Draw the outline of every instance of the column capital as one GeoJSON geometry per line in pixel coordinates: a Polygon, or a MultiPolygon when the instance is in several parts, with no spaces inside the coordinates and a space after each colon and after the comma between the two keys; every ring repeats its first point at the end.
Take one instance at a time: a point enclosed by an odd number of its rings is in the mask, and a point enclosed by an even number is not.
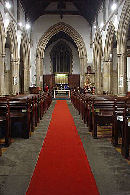
{"type": "Polygon", "coordinates": [[[0,55],[3,59],[4,58],[6,54],[4,53],[0,53],[0,55]]]}
{"type": "Polygon", "coordinates": [[[19,61],[19,59],[11,59],[11,62],[18,63],[19,61]]]}

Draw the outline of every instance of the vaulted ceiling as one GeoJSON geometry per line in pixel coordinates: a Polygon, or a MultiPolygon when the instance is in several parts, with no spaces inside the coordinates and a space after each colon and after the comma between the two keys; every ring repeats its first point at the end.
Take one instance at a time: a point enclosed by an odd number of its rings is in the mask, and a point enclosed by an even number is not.
{"type": "Polygon", "coordinates": [[[49,14],[55,15],[58,14],[61,18],[61,20],[64,16],[65,15],[80,15],[84,17],[90,24],[92,24],[101,5],[104,0],[21,0],[21,2],[25,10],[25,11],[27,18],[29,18],[31,22],[33,22],[39,17],[42,15],[49,14]]]}

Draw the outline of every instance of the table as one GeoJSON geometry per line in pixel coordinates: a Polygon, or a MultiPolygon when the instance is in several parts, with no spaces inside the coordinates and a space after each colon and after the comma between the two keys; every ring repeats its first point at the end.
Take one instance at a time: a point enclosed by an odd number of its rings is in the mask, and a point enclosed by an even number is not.
{"type": "Polygon", "coordinates": [[[60,93],[64,93],[68,92],[69,99],[70,97],[70,90],[54,90],[54,99],[56,96],[56,92],[60,93]]]}

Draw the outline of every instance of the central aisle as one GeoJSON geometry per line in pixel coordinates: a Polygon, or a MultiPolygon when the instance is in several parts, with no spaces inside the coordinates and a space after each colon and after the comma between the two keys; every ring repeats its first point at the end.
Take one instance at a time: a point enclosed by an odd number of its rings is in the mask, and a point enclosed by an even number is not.
{"type": "Polygon", "coordinates": [[[88,162],[87,157],[84,151],[82,143],[76,129],[74,122],[67,105],[66,101],[57,101],[53,112],[51,121],[49,126],[48,131],[41,150],[37,164],[30,183],[28,190],[26,194],[29,195],[95,195],[99,194],[97,187],[88,162]]]}

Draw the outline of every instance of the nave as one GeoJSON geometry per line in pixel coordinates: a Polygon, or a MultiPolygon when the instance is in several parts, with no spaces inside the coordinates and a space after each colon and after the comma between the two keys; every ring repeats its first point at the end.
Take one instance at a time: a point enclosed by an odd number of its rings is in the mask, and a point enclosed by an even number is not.
{"type": "MultiPolygon", "coordinates": [[[[70,101],[67,101],[68,106],[73,118],[82,142],[92,171],[98,188],[99,193],[104,195],[108,194],[114,194],[112,195],[118,194],[124,195],[130,193],[129,183],[130,179],[130,169],[127,161],[122,157],[120,153],[115,150],[115,149],[107,139],[93,139],[91,135],[88,131],[86,126],[81,119],[78,113],[72,105],[70,101]]],[[[11,144],[7,151],[3,153],[2,157],[3,165],[1,174],[0,178],[1,188],[1,194],[25,194],[29,184],[29,182],[33,173],[34,169],[39,153],[41,149],[42,143],[45,137],[56,101],[53,101],[49,109],[45,114],[42,120],[29,140],[25,140],[21,139],[11,144]]],[[[69,188],[67,193],[69,195],[69,188]]],[[[59,185],[60,187],[60,180],[59,185]]],[[[44,194],[44,192],[41,193],[44,194]]]]}

